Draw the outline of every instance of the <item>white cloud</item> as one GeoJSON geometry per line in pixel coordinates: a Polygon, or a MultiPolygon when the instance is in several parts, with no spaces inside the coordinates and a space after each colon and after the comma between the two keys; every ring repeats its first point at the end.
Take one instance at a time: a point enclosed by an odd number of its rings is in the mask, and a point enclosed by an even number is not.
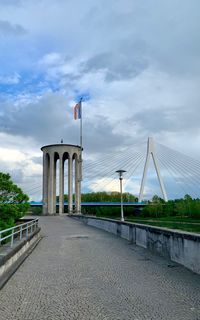
{"type": "Polygon", "coordinates": [[[16,163],[14,162],[20,162],[26,159],[26,156],[18,150],[5,148],[0,148],[0,155],[1,161],[9,162],[14,163],[12,162],[16,163]]]}
{"type": "Polygon", "coordinates": [[[94,192],[103,191],[119,191],[118,188],[119,190],[118,183],[119,185],[118,179],[113,179],[108,177],[108,178],[97,179],[97,180],[92,182],[90,186],[90,190],[94,192]]]}

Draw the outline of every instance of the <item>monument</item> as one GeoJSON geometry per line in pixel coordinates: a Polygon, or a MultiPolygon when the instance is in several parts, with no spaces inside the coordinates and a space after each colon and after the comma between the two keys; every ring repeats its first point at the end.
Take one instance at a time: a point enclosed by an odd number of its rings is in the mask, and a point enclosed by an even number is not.
{"type": "Polygon", "coordinates": [[[76,145],[65,144],[61,143],[62,144],[56,144],[44,146],[41,149],[43,153],[43,214],[45,215],[49,214],[50,215],[56,214],[56,192],[57,168],[59,171],[59,214],[64,214],[64,183],[65,167],[66,160],[68,165],[67,171],[68,181],[68,213],[71,214],[74,212],[80,215],[81,211],[81,186],[82,166],[81,147],[76,145]],[[75,207],[73,210],[73,186],[75,186],[75,207]],[[56,163],[59,159],[59,168],[58,169],[56,163]]]}

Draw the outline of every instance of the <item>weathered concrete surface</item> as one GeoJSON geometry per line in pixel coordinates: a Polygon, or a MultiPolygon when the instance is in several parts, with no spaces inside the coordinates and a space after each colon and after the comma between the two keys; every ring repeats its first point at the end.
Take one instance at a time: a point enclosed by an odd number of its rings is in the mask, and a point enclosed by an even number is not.
{"type": "Polygon", "coordinates": [[[86,225],[81,222],[68,218],[59,216],[41,217],[40,222],[45,237],[21,266],[5,286],[0,293],[0,320],[60,320],[65,319],[96,320],[100,319],[119,320],[146,320],[163,320],[195,320],[200,319],[200,277],[177,264],[152,255],[142,248],[130,244],[126,241],[113,235],[86,225]]]}
{"type": "Polygon", "coordinates": [[[148,225],[128,222],[122,222],[117,220],[88,216],[82,216],[78,215],[73,217],[80,220],[89,225],[109,232],[119,236],[132,242],[144,248],[146,248],[166,258],[169,258],[173,261],[181,264],[191,270],[199,274],[200,274],[200,235],[198,234],[183,231],[157,227],[148,225]]]}

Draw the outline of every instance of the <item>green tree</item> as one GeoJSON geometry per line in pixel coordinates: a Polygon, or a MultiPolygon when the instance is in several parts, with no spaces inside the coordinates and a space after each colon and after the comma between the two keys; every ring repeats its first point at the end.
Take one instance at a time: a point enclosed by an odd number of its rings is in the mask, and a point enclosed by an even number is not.
{"type": "Polygon", "coordinates": [[[155,194],[152,198],[151,202],[154,203],[165,203],[165,201],[161,198],[156,195],[155,194]]]}
{"type": "Polygon", "coordinates": [[[13,183],[9,174],[4,173],[0,172],[0,230],[2,230],[10,227],[14,225],[16,220],[22,217],[27,211],[29,207],[28,201],[29,199],[27,195],[23,193],[23,192],[17,185],[13,183]]]}
{"type": "Polygon", "coordinates": [[[168,202],[163,202],[165,201],[157,196],[153,196],[152,201],[149,201],[147,206],[142,209],[142,211],[141,215],[145,217],[166,217],[174,216],[181,217],[200,218],[200,199],[193,199],[190,195],[186,194],[182,199],[169,200],[168,202]]]}

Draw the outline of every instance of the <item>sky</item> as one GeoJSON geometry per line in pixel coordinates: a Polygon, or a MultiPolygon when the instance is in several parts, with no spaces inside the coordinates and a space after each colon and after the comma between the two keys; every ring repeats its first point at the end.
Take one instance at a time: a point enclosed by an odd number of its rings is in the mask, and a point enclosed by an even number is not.
{"type": "MultiPolygon", "coordinates": [[[[9,172],[14,180],[29,194],[33,191],[32,199],[41,199],[41,194],[38,188],[42,181],[42,153],[40,149],[43,145],[59,143],[63,137],[64,143],[79,144],[79,123],[73,119],[73,105],[83,96],[84,157],[87,160],[137,145],[143,145],[151,135],[158,142],[198,160],[200,156],[200,114],[199,110],[200,98],[200,43],[199,38],[200,22],[199,18],[200,6],[199,0],[108,0],[0,0],[0,167],[0,171],[9,172]]],[[[129,183],[128,191],[137,193],[139,189],[140,177],[129,183]]],[[[157,192],[157,185],[150,179],[146,191],[157,192]]],[[[173,195],[173,187],[169,187],[173,195]]]]}

